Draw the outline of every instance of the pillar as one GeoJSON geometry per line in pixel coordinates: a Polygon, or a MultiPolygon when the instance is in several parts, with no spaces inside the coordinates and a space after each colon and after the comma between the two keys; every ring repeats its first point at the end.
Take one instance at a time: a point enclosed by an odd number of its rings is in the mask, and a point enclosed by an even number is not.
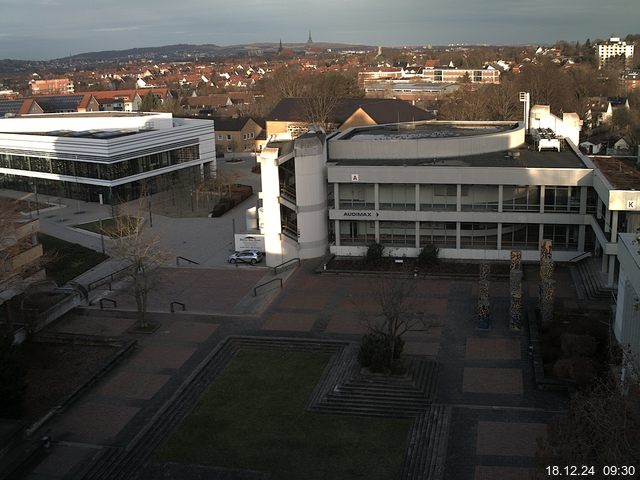
{"type": "Polygon", "coordinates": [[[460,222],[456,222],[456,249],[460,250],[461,248],[461,224],[460,222]]]}
{"type": "Polygon", "coordinates": [[[340,208],[340,188],[338,183],[334,183],[334,209],[336,209],[336,210],[340,208]]]}
{"type": "Polygon", "coordinates": [[[608,276],[607,285],[610,289],[614,287],[615,273],[615,269],[616,255],[610,255],[609,258],[609,265],[608,276]]]}
{"type": "Polygon", "coordinates": [[[503,212],[503,185],[499,185],[498,188],[498,211],[499,213],[503,212]]]}
{"type": "Polygon", "coordinates": [[[341,246],[341,242],[340,221],[338,220],[334,220],[335,243],[336,246],[341,246]]]}
{"type": "Polygon", "coordinates": [[[462,186],[461,184],[457,184],[456,197],[456,211],[461,213],[462,209],[462,186]]]}
{"type": "Polygon", "coordinates": [[[544,213],[545,197],[545,187],[546,186],[542,185],[540,187],[540,206],[539,213],[544,213]]]}
{"type": "Polygon", "coordinates": [[[420,211],[420,184],[415,184],[415,211],[420,211]]]}
{"type": "Polygon", "coordinates": [[[379,204],[379,185],[380,184],[376,183],[374,185],[374,208],[376,211],[380,209],[379,204]]]}

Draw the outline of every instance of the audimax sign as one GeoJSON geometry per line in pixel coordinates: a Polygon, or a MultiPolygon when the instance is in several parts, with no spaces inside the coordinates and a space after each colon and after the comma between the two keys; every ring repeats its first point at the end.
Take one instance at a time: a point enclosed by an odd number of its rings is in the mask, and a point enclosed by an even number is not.
{"type": "Polygon", "coordinates": [[[369,218],[379,217],[379,213],[371,211],[347,211],[343,213],[343,217],[369,218]]]}

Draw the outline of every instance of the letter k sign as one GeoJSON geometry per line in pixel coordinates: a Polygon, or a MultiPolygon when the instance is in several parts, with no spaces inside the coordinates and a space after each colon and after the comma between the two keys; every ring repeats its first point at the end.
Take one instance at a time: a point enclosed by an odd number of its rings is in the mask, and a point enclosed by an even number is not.
{"type": "Polygon", "coordinates": [[[637,203],[634,201],[628,201],[627,204],[627,209],[636,209],[635,204],[637,203]]]}

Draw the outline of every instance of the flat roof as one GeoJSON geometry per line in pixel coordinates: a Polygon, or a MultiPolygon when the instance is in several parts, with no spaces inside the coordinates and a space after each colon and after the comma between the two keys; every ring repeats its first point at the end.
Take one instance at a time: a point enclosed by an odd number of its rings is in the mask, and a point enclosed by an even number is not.
{"type": "Polygon", "coordinates": [[[559,152],[554,150],[542,151],[531,150],[525,145],[520,148],[495,152],[443,158],[383,159],[343,159],[331,158],[331,149],[329,148],[329,161],[338,165],[351,166],[369,165],[374,166],[406,166],[482,167],[517,168],[588,168],[582,161],[580,157],[573,152],[568,145],[564,143],[565,150],[559,152]]]}
{"type": "Polygon", "coordinates": [[[356,128],[350,132],[338,138],[337,140],[362,141],[413,140],[422,139],[467,137],[499,133],[513,130],[518,127],[518,122],[507,122],[503,123],[491,122],[484,123],[476,122],[466,124],[458,122],[454,123],[438,123],[431,122],[427,123],[417,122],[377,126],[362,128],[356,128]]]}
{"type": "Polygon", "coordinates": [[[611,184],[615,190],[640,190],[640,171],[636,166],[635,162],[629,160],[609,157],[601,157],[595,156],[590,158],[611,184]]]}
{"type": "Polygon", "coordinates": [[[81,138],[88,138],[106,140],[152,131],[154,129],[141,130],[135,129],[137,130],[100,130],[78,131],[60,130],[44,132],[11,132],[12,134],[23,135],[36,135],[54,137],[81,138]]]}

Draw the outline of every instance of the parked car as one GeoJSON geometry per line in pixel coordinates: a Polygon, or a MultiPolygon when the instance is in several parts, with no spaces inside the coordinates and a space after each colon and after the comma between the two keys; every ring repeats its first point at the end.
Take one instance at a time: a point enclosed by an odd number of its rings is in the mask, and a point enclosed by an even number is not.
{"type": "Polygon", "coordinates": [[[228,263],[234,264],[238,262],[247,263],[254,265],[261,262],[263,258],[262,252],[255,250],[243,250],[234,253],[228,257],[228,263]]]}

